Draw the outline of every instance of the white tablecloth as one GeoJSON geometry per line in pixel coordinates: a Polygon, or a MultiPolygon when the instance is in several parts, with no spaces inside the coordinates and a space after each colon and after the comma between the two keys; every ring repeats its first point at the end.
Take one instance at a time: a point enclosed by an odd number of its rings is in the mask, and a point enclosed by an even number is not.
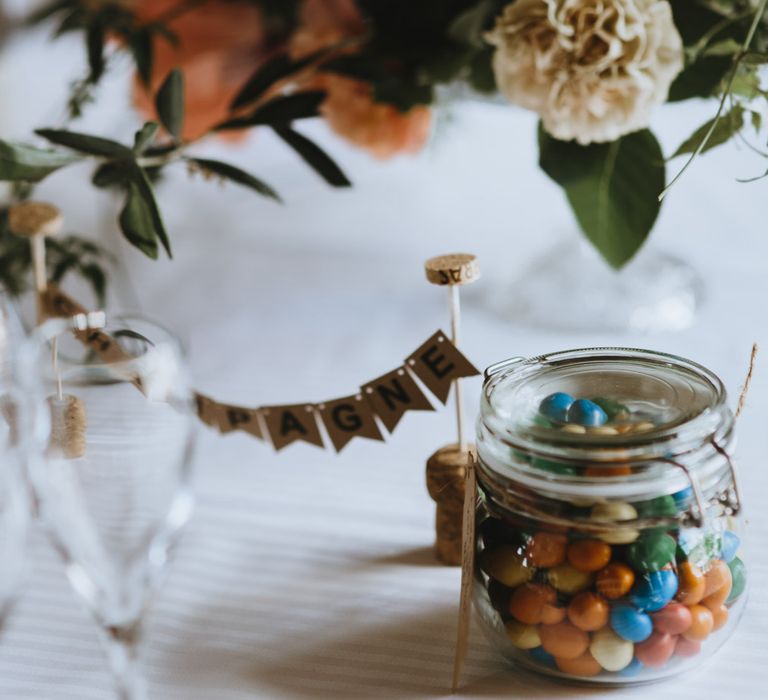
{"type": "MultiPolygon", "coordinates": [[[[267,134],[258,133],[245,148],[224,154],[273,182],[288,202],[283,208],[237,188],[184,183],[181,171],[162,186],[160,196],[175,247],[175,261],[151,263],[123,246],[126,273],[121,273],[114,305],[137,307],[176,329],[187,344],[197,387],[225,401],[252,405],[322,400],[354,391],[359,384],[392,368],[438,326],[447,327],[445,295],[422,280],[421,261],[437,253],[466,249],[479,253],[489,291],[520,273],[540,253],[574,232],[562,194],[535,168],[535,120],[523,111],[467,104],[443,115],[434,144],[420,157],[376,165],[328,135],[320,123],[305,127],[333,152],[357,184],[352,192],[331,192],[267,134]]],[[[197,457],[199,506],[149,618],[147,668],[152,697],[165,700],[428,698],[446,696],[452,662],[459,570],[436,565],[431,554],[434,509],[424,486],[425,457],[453,437],[453,415],[448,411],[408,414],[387,445],[356,440],[339,456],[300,443],[277,455],[249,436],[202,433],[197,457]]],[[[677,252],[706,278],[707,302],[697,325],[686,332],[648,337],[611,333],[584,334],[532,331],[467,304],[464,321],[465,352],[480,366],[513,355],[600,344],[647,346],[688,356],[718,371],[734,394],[741,384],[751,341],[762,340],[768,353],[768,254],[766,182],[742,186],[733,179],[756,173],[762,164],[744,149],[730,147],[701,159],[666,204],[651,245],[677,252]]],[[[111,686],[93,624],[68,588],[61,563],[38,529],[31,538],[29,581],[0,641],[0,699],[79,700],[110,698],[111,686]]],[[[748,407],[740,423],[742,478],[751,520],[749,567],[752,591],[746,615],[733,641],[699,671],[652,688],[615,690],[615,698],[764,698],[768,616],[767,524],[768,354],[756,374],[748,407]]],[[[79,44],[47,45],[39,32],[13,46],[0,65],[3,134],[25,135],[31,127],[55,121],[66,79],[78,75],[79,44]],[[55,70],[41,70],[42,56],[54,57],[55,70]]],[[[461,698],[555,698],[593,695],[595,690],[562,686],[523,675],[502,662],[474,628],[461,698]]],[[[71,169],[52,178],[39,193],[61,204],[72,227],[111,237],[115,202],[85,186],[86,169],[71,169]]],[[[123,136],[134,123],[124,110],[124,82],[104,88],[101,106],[89,115],[87,127],[123,136]]],[[[712,110],[703,104],[664,109],[656,119],[667,152],[712,110]]],[[[468,383],[468,406],[474,414],[480,381],[468,383]]],[[[213,143],[205,152],[229,150],[213,143]]]]}

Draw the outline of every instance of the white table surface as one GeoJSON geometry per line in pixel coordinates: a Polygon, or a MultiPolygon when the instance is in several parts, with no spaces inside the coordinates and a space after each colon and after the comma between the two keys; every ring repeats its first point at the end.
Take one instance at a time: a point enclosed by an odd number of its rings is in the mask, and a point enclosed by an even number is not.
{"type": "MultiPolygon", "coordinates": [[[[159,191],[175,250],[175,261],[154,263],[121,246],[126,270],[112,306],[135,306],[175,328],[187,344],[197,387],[225,401],[250,405],[322,400],[353,391],[360,383],[394,367],[438,326],[447,327],[444,295],[424,282],[421,263],[429,255],[460,249],[479,253],[489,292],[522,272],[536,256],[574,233],[562,194],[536,169],[535,120],[526,112],[467,104],[444,116],[434,142],[424,154],[379,165],[328,135],[321,123],[304,127],[332,151],[357,185],[351,192],[331,192],[266,132],[257,134],[239,151],[211,143],[203,151],[223,154],[273,182],[288,202],[283,208],[232,186],[222,191],[201,182],[187,185],[179,171],[159,191]]],[[[220,437],[202,430],[197,458],[199,506],[149,618],[147,668],[152,697],[164,700],[435,698],[448,694],[460,571],[436,565],[431,555],[433,507],[424,485],[424,459],[453,436],[453,413],[445,411],[408,414],[387,445],[356,440],[339,456],[300,443],[278,454],[246,435],[220,437]]],[[[742,479],[750,516],[750,606],[736,635],[716,657],[688,676],[649,688],[614,690],[612,698],[764,698],[768,616],[768,561],[767,532],[768,294],[767,182],[744,186],[733,180],[758,172],[761,161],[731,145],[702,159],[668,200],[650,245],[676,252],[691,262],[706,279],[707,302],[697,325],[686,332],[656,335],[536,332],[467,304],[463,348],[479,367],[511,355],[603,344],[651,347],[688,356],[718,371],[735,395],[743,378],[751,341],[762,340],[765,350],[740,427],[742,479]]],[[[58,700],[111,698],[111,686],[93,623],[69,590],[60,562],[38,528],[31,537],[29,579],[0,642],[0,699],[58,700]]],[[[1,135],[24,136],[32,126],[55,123],[66,80],[80,74],[80,46],[67,40],[51,46],[40,31],[13,44],[0,61],[1,135]]],[[[460,698],[550,698],[592,696],[599,691],[558,685],[519,673],[502,662],[474,628],[460,698]]],[[[86,185],[87,169],[58,173],[39,192],[59,203],[72,227],[115,240],[111,218],[117,204],[86,185]]],[[[125,109],[124,80],[113,81],[85,125],[107,135],[125,135],[135,122],[125,109]]],[[[710,114],[711,106],[692,104],[660,111],[657,126],[667,152],[710,114]]],[[[469,382],[467,405],[473,415],[480,381],[469,382]]]]}

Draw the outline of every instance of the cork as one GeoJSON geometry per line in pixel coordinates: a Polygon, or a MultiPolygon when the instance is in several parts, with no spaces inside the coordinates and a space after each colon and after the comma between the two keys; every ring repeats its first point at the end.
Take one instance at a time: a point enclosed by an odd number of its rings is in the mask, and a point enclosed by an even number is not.
{"type": "Polygon", "coordinates": [[[51,435],[49,449],[55,456],[67,459],[76,459],[83,456],[86,450],[86,438],[87,418],[84,404],[80,399],[72,395],[65,394],[61,399],[53,395],[48,399],[51,409],[51,435]]]}
{"type": "Polygon", "coordinates": [[[460,254],[450,254],[434,257],[426,261],[425,266],[426,277],[430,283],[442,286],[465,285],[473,282],[481,276],[476,256],[469,254],[458,253],[460,254]]]}
{"type": "Polygon", "coordinates": [[[43,202],[25,201],[10,207],[8,215],[8,223],[11,230],[15,235],[26,237],[43,236],[55,236],[60,232],[63,226],[63,217],[59,209],[53,205],[43,202]]]}
{"type": "MultiPolygon", "coordinates": [[[[465,491],[465,475],[468,456],[468,451],[460,449],[458,444],[454,443],[440,448],[428,459],[426,467],[426,479],[428,492],[437,505],[435,526],[436,530],[435,551],[438,559],[446,565],[459,566],[462,560],[462,541],[463,511],[465,491]]],[[[474,450],[474,446],[470,445],[468,450],[474,450]]]]}

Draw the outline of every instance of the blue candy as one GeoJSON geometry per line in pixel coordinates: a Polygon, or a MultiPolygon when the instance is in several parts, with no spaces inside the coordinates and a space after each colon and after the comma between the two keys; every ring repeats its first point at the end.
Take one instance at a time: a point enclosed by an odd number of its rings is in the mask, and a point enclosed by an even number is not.
{"type": "Polygon", "coordinates": [[[659,610],[672,600],[678,589],[678,579],[675,572],[664,569],[659,571],[644,574],[635,584],[631,590],[628,597],[631,603],[640,610],[650,612],[659,610]]]}
{"type": "Polygon", "coordinates": [[[723,532],[722,541],[721,557],[726,563],[730,563],[735,558],[740,545],[740,538],[734,533],[730,531],[723,532]]]}
{"type": "Polygon", "coordinates": [[[642,671],[644,667],[642,663],[635,657],[634,657],[630,664],[619,672],[619,675],[626,677],[630,677],[636,675],[642,671]]]}
{"type": "Polygon", "coordinates": [[[607,422],[608,417],[604,410],[594,402],[587,399],[578,399],[571,404],[568,410],[566,418],[569,423],[573,423],[587,427],[598,427],[603,425],[607,422]]]}
{"type": "Polygon", "coordinates": [[[688,505],[693,499],[693,489],[689,486],[684,489],[673,494],[672,496],[678,509],[681,509],[688,505]]]}
{"type": "Polygon", "coordinates": [[[538,663],[554,668],[556,666],[555,657],[544,650],[543,646],[539,646],[529,650],[529,653],[532,659],[538,663]]]}
{"type": "Polygon", "coordinates": [[[539,407],[539,412],[545,417],[557,422],[565,422],[568,410],[574,402],[574,398],[566,393],[558,392],[545,397],[542,401],[539,407]]]}
{"type": "Polygon", "coordinates": [[[620,603],[613,607],[610,614],[610,625],[617,635],[628,641],[636,643],[642,642],[651,636],[653,629],[653,622],[649,615],[625,603],[620,603]]]}

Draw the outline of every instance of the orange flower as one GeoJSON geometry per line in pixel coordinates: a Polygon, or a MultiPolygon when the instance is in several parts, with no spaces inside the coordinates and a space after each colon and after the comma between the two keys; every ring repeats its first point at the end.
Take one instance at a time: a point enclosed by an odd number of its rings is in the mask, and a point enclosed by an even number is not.
{"type": "MultiPolygon", "coordinates": [[[[374,101],[371,86],[363,81],[331,74],[320,74],[312,80],[312,85],[327,92],[321,111],[333,131],[355,145],[368,151],[378,158],[385,159],[401,153],[412,153],[421,149],[429,137],[431,121],[430,111],[422,106],[402,113],[390,105],[374,101]]],[[[300,14],[300,25],[290,41],[291,53],[298,58],[326,47],[330,48],[347,39],[363,38],[366,27],[354,0],[304,0],[300,14]]],[[[346,53],[354,52],[354,46],[339,49],[346,53]]]]}
{"type": "Polygon", "coordinates": [[[431,111],[425,107],[416,107],[404,113],[390,105],[374,101],[371,86],[361,81],[334,75],[328,75],[322,79],[322,86],[327,90],[327,97],[321,108],[332,130],[355,145],[365,149],[379,159],[386,159],[401,153],[414,153],[419,151],[429,138],[431,127],[431,111]]]}
{"type": "MultiPolygon", "coordinates": [[[[213,125],[227,118],[229,104],[260,62],[268,56],[267,40],[260,9],[253,2],[233,2],[229,0],[212,0],[188,11],[180,11],[177,17],[170,21],[169,28],[178,38],[178,45],[174,45],[165,38],[155,38],[154,43],[154,58],[149,94],[144,86],[137,83],[134,91],[136,105],[143,113],[155,117],[153,97],[169,72],[177,67],[183,71],[185,79],[185,117],[183,135],[184,139],[194,139],[204,135],[213,125]]],[[[133,9],[141,23],[154,21],[183,4],[185,0],[137,0],[133,9]]]]}

